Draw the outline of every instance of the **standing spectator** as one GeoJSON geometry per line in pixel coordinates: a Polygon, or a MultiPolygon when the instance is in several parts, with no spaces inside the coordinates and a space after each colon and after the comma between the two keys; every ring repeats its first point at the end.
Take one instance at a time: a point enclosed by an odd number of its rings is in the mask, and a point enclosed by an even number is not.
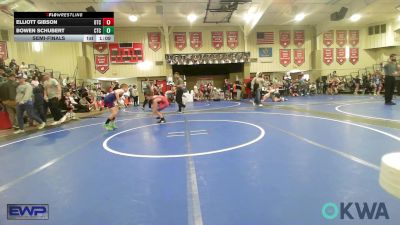
{"type": "Polygon", "coordinates": [[[390,57],[389,62],[384,66],[385,76],[385,104],[388,105],[395,105],[397,104],[392,101],[395,87],[395,77],[399,75],[396,54],[391,54],[390,57]]]}
{"type": "Polygon", "coordinates": [[[139,106],[138,99],[138,95],[139,95],[138,93],[137,86],[134,84],[131,89],[131,95],[133,99],[133,102],[134,106],[139,106]]]}
{"type": "Polygon", "coordinates": [[[379,96],[383,85],[382,84],[382,78],[383,80],[381,72],[377,70],[378,71],[375,71],[374,79],[375,85],[375,92],[374,96],[375,95],[379,96]]]}
{"type": "Polygon", "coordinates": [[[9,116],[10,121],[13,125],[14,128],[18,128],[18,123],[16,115],[16,103],[15,99],[16,95],[16,89],[18,85],[18,82],[16,82],[14,73],[12,73],[8,75],[8,80],[0,85],[0,100],[2,101],[6,108],[6,110],[9,116]]]}
{"type": "Polygon", "coordinates": [[[242,90],[241,82],[239,80],[237,81],[236,82],[236,100],[240,101],[241,100],[242,90]]]}
{"type": "Polygon", "coordinates": [[[197,101],[200,99],[199,96],[199,90],[197,85],[195,84],[193,88],[194,100],[197,101]]]}
{"type": "Polygon", "coordinates": [[[54,119],[54,121],[51,125],[56,125],[62,123],[66,120],[66,116],[61,113],[61,111],[59,102],[61,99],[61,86],[57,80],[53,78],[50,78],[50,74],[48,73],[43,73],[44,87],[44,100],[48,102],[48,106],[54,119]]]}
{"type": "Polygon", "coordinates": [[[37,79],[35,76],[31,83],[33,87],[33,106],[35,114],[38,115],[43,122],[46,122],[47,118],[47,114],[46,111],[47,107],[45,106],[44,95],[44,90],[43,86],[37,79]]]}
{"type": "Polygon", "coordinates": [[[182,100],[185,87],[184,81],[183,80],[179,74],[178,72],[175,72],[174,76],[176,80],[176,84],[175,82],[177,88],[176,95],[176,101],[178,104],[178,111],[180,114],[185,107],[186,107],[184,103],[183,105],[183,100],[182,100]]]}
{"type": "Polygon", "coordinates": [[[119,85],[120,84],[116,81],[113,88],[113,91],[119,89],[120,89],[119,85]]]}
{"type": "Polygon", "coordinates": [[[31,85],[31,84],[25,82],[26,78],[27,80],[27,75],[22,74],[24,75],[22,75],[18,77],[19,85],[16,90],[17,94],[15,99],[17,104],[16,108],[19,127],[19,129],[13,133],[16,134],[23,133],[24,131],[24,112],[26,111],[29,118],[34,120],[39,123],[38,129],[42,129],[45,127],[45,123],[33,112],[33,108],[32,93],[33,89],[31,85]]]}

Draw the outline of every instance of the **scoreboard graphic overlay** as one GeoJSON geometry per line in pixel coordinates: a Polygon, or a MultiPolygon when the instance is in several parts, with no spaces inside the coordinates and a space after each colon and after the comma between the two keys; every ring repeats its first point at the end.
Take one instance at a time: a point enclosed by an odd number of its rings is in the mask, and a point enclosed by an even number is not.
{"type": "Polygon", "coordinates": [[[14,40],[18,42],[114,42],[114,12],[14,12],[14,40]]]}

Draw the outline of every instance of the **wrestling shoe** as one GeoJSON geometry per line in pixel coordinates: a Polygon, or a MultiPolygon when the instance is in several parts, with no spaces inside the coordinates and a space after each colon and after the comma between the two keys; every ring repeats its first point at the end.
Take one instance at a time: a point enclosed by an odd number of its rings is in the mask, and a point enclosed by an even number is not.
{"type": "Polygon", "coordinates": [[[118,128],[115,123],[116,122],[110,122],[109,124],[110,126],[113,130],[118,128]]]}
{"type": "Polygon", "coordinates": [[[111,131],[114,129],[108,124],[104,124],[103,126],[107,131],[111,131]]]}

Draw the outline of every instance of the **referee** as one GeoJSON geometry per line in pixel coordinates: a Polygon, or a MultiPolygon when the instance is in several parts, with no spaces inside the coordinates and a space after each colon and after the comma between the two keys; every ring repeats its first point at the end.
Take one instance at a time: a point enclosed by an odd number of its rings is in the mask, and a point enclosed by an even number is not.
{"type": "Polygon", "coordinates": [[[397,63],[396,54],[391,54],[390,57],[389,62],[384,66],[385,76],[385,104],[388,105],[395,105],[397,104],[392,101],[395,87],[395,76],[399,76],[398,66],[397,63]]]}
{"type": "Polygon", "coordinates": [[[184,90],[185,86],[183,79],[181,77],[178,72],[175,72],[174,76],[176,81],[176,101],[178,104],[179,108],[178,112],[180,113],[182,112],[182,108],[183,108],[187,107],[183,104],[182,96],[183,97],[184,90]]]}

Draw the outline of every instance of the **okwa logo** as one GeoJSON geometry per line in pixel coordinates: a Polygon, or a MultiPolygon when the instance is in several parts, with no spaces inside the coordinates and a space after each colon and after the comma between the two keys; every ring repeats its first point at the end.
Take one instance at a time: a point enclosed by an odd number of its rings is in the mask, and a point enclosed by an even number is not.
{"type": "Polygon", "coordinates": [[[361,203],[355,202],[351,202],[345,203],[341,202],[339,207],[336,203],[329,202],[323,205],[321,212],[323,217],[328,220],[332,220],[338,218],[338,217],[342,220],[347,219],[352,220],[357,219],[364,220],[366,219],[371,220],[386,219],[390,219],[385,203],[379,202],[381,203],[373,202],[371,205],[365,202],[361,203]]]}

